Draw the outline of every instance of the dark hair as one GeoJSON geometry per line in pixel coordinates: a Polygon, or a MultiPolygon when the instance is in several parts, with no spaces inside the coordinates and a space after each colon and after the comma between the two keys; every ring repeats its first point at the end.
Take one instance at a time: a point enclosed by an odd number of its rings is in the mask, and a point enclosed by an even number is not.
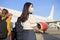
{"type": "Polygon", "coordinates": [[[32,6],[32,3],[28,2],[27,1],[24,5],[23,10],[21,15],[22,16],[18,18],[19,20],[20,21],[25,22],[28,18],[30,13],[29,12],[29,8],[31,4],[32,6]]]}
{"type": "Polygon", "coordinates": [[[2,11],[6,11],[5,14],[8,14],[8,10],[7,9],[3,9],[2,11]]]}

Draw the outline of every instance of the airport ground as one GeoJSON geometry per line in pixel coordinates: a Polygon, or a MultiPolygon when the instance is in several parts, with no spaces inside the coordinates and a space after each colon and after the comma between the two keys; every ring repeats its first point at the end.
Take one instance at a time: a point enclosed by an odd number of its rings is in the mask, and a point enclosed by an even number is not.
{"type": "Polygon", "coordinates": [[[60,40],[60,29],[52,28],[48,28],[48,29],[45,34],[37,33],[36,32],[36,36],[37,40],[60,40]]]}

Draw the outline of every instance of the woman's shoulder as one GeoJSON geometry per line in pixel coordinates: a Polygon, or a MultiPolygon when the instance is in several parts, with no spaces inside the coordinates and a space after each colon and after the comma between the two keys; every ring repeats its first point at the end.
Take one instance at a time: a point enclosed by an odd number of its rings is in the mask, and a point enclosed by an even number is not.
{"type": "Polygon", "coordinates": [[[21,17],[18,17],[18,19],[21,19],[21,17]]]}
{"type": "Polygon", "coordinates": [[[17,21],[20,21],[21,19],[21,17],[19,17],[18,16],[17,21]]]}
{"type": "Polygon", "coordinates": [[[11,18],[10,17],[6,17],[6,20],[11,20],[11,18]]]}

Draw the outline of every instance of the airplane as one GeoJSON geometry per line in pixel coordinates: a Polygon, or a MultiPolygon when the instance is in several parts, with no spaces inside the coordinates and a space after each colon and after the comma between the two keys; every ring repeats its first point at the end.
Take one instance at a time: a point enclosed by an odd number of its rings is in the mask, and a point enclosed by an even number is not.
{"type": "MultiPolygon", "coordinates": [[[[35,22],[36,20],[39,26],[40,26],[43,31],[45,25],[46,28],[45,29],[46,31],[47,27],[48,26],[54,25],[49,23],[52,23],[50,22],[55,23],[56,21],[56,24],[53,24],[59,27],[60,29],[60,19],[58,23],[55,19],[54,21],[54,5],[52,5],[52,8],[50,14],[47,18],[41,16],[33,15],[33,16],[35,20],[35,22]]],[[[1,10],[5,8],[6,9],[9,11],[9,14],[12,14],[11,24],[14,24],[12,25],[14,29],[15,25],[14,25],[17,20],[17,18],[21,15],[22,11],[19,11],[11,9],[4,7],[0,7],[0,12],[1,14],[1,10]]]]}

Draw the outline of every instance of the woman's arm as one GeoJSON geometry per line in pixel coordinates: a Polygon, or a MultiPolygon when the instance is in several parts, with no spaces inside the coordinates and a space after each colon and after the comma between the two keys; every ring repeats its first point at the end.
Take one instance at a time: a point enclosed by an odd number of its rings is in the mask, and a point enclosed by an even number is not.
{"type": "Polygon", "coordinates": [[[33,26],[33,30],[35,30],[39,31],[40,29],[35,26],[34,28],[33,26]]]}

